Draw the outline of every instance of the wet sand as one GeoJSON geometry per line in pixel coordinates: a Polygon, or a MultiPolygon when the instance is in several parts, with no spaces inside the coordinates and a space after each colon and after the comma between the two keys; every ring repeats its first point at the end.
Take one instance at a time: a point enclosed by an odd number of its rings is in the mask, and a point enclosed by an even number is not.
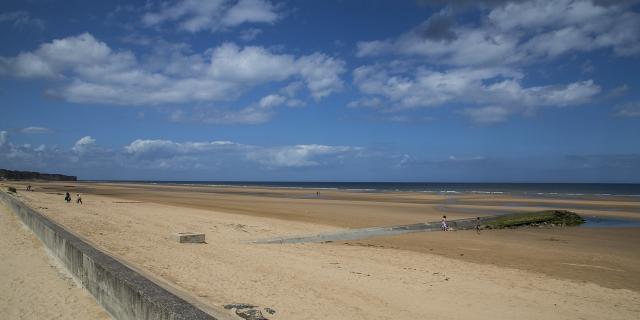
{"type": "Polygon", "coordinates": [[[316,190],[135,185],[130,184],[58,183],[34,183],[36,192],[19,192],[25,202],[109,252],[194,295],[204,303],[219,306],[229,303],[250,303],[277,309],[273,319],[294,319],[304,317],[314,319],[408,319],[429,317],[490,319],[501,318],[537,319],[542,318],[627,319],[640,317],[640,253],[635,245],[640,239],[640,228],[575,228],[484,231],[479,235],[472,231],[421,233],[323,244],[257,245],[250,242],[258,239],[329,232],[348,228],[406,224],[439,220],[445,207],[458,212],[445,211],[450,218],[466,218],[479,214],[465,209],[494,210],[499,209],[528,210],[554,203],[577,207],[576,212],[605,217],[637,218],[640,205],[635,199],[531,199],[494,195],[466,195],[452,196],[403,193],[365,193],[322,190],[320,199],[315,198],[316,190]],[[180,245],[170,239],[171,232],[197,231],[206,233],[208,245],[180,245]],[[83,193],[84,205],[65,204],[61,192],[83,193]]]}
{"type": "Polygon", "coordinates": [[[89,319],[112,319],[98,304],[88,292],[78,286],[55,260],[47,254],[43,245],[32,232],[23,225],[19,221],[6,207],[0,204],[0,313],[3,319],[89,319]]]}

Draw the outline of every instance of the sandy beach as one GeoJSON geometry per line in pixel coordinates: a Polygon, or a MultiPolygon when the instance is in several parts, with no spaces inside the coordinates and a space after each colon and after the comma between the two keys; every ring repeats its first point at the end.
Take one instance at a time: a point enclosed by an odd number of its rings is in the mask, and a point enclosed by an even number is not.
{"type": "MultiPolygon", "coordinates": [[[[640,239],[640,228],[572,228],[475,231],[418,233],[331,243],[281,244],[253,244],[255,240],[298,235],[306,235],[355,228],[437,221],[445,213],[452,219],[472,217],[498,211],[527,211],[557,206],[591,217],[640,219],[640,201],[632,198],[527,198],[502,195],[451,195],[404,193],[371,193],[322,190],[319,199],[313,189],[288,189],[89,183],[33,183],[35,192],[19,192],[21,200],[112,255],[129,263],[165,283],[191,295],[199,303],[220,309],[229,303],[247,303],[276,310],[268,319],[416,319],[429,318],[452,319],[470,318],[479,319],[632,319],[640,317],[640,252],[636,245],[640,239]],[[173,233],[187,231],[204,232],[207,244],[179,244],[170,238],[173,233]],[[62,193],[82,193],[84,205],[64,203],[62,193]]],[[[22,190],[25,184],[12,183],[22,190]]]]}
{"type": "Polygon", "coordinates": [[[58,265],[53,257],[49,256],[39,239],[11,213],[5,206],[0,204],[0,313],[3,319],[59,319],[64,320],[87,319],[106,320],[111,318],[98,304],[88,292],[77,285],[63,267],[58,265]]]}

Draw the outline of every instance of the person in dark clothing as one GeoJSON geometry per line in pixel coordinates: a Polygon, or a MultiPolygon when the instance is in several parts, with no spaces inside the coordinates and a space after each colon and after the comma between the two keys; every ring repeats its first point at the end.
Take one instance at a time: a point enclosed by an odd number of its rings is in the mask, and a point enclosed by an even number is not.
{"type": "Polygon", "coordinates": [[[65,198],[64,198],[67,203],[69,203],[71,201],[71,197],[69,193],[70,192],[66,192],[65,198]]]}

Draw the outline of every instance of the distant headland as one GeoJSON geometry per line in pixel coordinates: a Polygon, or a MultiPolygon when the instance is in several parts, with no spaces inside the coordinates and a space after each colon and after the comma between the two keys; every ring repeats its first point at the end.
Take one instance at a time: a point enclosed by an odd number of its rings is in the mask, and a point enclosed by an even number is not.
{"type": "Polygon", "coordinates": [[[53,174],[36,172],[26,171],[15,171],[3,169],[0,169],[0,180],[36,180],[59,181],[77,181],[77,177],[59,174],[53,174]]]}

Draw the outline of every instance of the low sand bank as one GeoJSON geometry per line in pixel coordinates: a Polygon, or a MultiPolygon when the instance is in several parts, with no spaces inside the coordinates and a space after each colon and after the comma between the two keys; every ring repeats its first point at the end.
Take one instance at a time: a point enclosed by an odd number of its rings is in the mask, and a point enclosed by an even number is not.
{"type": "MultiPolygon", "coordinates": [[[[281,245],[254,245],[250,241],[271,237],[299,235],[339,230],[339,226],[367,226],[419,222],[436,219],[443,214],[436,208],[449,198],[433,195],[416,197],[421,201],[434,203],[420,204],[413,195],[399,195],[412,201],[397,201],[397,195],[322,193],[322,199],[307,199],[308,190],[252,190],[253,194],[198,187],[151,187],[147,186],[79,184],[68,187],[52,184],[36,185],[36,192],[21,192],[22,199],[36,209],[92,241],[98,246],[195,295],[204,303],[219,306],[230,303],[249,303],[276,309],[272,319],[369,319],[464,318],[485,319],[508,318],[531,319],[549,318],[620,319],[637,318],[640,314],[639,262],[638,251],[630,244],[638,241],[638,229],[571,229],[500,231],[484,232],[479,236],[472,232],[417,234],[342,243],[281,245]],[[180,245],[171,240],[170,234],[182,231],[200,231],[207,235],[206,245],[180,245]],[[85,205],[66,204],[59,195],[64,189],[83,190],[85,205]]],[[[634,203],[623,203],[633,209],[634,203]]]]}
{"type": "Polygon", "coordinates": [[[0,204],[0,313],[3,319],[106,319],[111,319],[107,313],[103,310],[88,292],[78,286],[52,258],[48,256],[40,240],[23,225],[19,221],[7,208],[0,204]]]}

